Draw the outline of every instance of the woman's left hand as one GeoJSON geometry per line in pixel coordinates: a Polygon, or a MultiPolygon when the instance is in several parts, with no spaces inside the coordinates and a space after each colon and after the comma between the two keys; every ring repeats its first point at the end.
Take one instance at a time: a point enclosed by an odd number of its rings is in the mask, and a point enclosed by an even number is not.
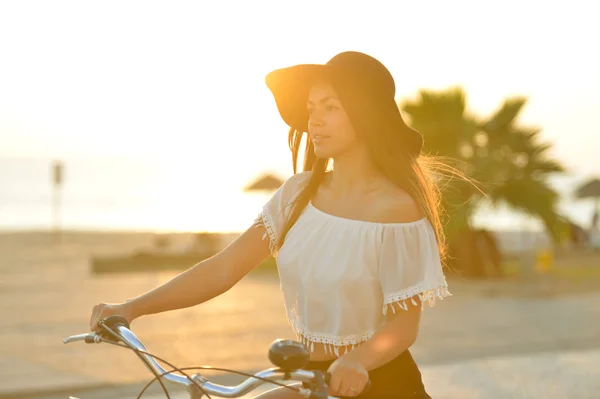
{"type": "Polygon", "coordinates": [[[353,397],[359,395],[363,390],[369,379],[369,375],[368,372],[362,364],[355,360],[347,356],[342,356],[335,360],[331,365],[328,370],[331,375],[328,392],[331,396],[340,396],[353,397]]]}

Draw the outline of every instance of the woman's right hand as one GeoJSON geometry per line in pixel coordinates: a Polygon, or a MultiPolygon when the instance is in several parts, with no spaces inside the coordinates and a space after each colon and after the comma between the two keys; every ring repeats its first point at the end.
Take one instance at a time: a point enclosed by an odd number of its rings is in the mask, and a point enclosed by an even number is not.
{"type": "Polygon", "coordinates": [[[134,318],[131,303],[129,302],[115,304],[103,303],[94,306],[91,314],[90,321],[90,331],[97,331],[99,328],[98,323],[100,320],[110,316],[120,316],[127,320],[130,324],[134,318]]]}

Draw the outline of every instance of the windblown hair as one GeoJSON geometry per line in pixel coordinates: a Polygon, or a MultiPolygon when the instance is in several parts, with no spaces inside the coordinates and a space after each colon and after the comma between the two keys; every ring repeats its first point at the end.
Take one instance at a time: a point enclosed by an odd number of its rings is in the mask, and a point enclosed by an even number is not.
{"type": "MultiPolygon", "coordinates": [[[[436,172],[439,168],[444,169],[445,165],[436,158],[422,154],[417,156],[411,155],[402,144],[401,137],[397,132],[384,130],[370,132],[365,138],[371,159],[380,170],[395,184],[407,192],[416,202],[420,209],[433,226],[438,244],[440,256],[444,261],[446,253],[446,244],[442,221],[440,189],[436,183],[436,172]]],[[[291,206],[291,211],[285,224],[279,244],[279,249],[283,244],[287,234],[311,199],[313,198],[326,175],[329,160],[315,157],[313,144],[307,134],[304,148],[303,171],[312,171],[308,184],[303,188],[291,206]]],[[[288,144],[292,153],[293,171],[297,173],[298,158],[304,133],[292,128],[289,132],[288,144]]]]}

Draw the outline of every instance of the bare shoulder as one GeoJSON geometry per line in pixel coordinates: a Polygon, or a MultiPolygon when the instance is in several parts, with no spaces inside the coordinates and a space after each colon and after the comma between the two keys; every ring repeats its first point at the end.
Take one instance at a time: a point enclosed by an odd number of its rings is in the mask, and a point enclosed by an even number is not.
{"type": "Polygon", "coordinates": [[[295,174],[290,177],[289,177],[288,181],[296,183],[300,183],[305,182],[310,179],[312,175],[312,171],[303,171],[295,174]]]}
{"type": "Polygon", "coordinates": [[[424,214],[415,199],[404,190],[396,186],[386,189],[377,202],[378,213],[378,219],[385,223],[407,223],[417,221],[423,218],[424,214]]]}
{"type": "Polygon", "coordinates": [[[310,179],[312,175],[312,171],[306,171],[304,172],[300,172],[293,175],[288,178],[284,182],[282,186],[283,190],[287,192],[296,192],[307,184],[310,179]]]}

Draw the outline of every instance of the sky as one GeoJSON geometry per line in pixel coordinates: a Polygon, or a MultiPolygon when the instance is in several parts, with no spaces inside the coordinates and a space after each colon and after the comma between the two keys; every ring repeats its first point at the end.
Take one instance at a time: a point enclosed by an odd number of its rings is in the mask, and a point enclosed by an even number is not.
{"type": "Polygon", "coordinates": [[[264,171],[274,171],[284,176],[291,174],[290,154],[287,148],[287,132],[263,79],[273,69],[300,63],[323,63],[342,50],[357,50],[373,55],[386,65],[396,80],[398,101],[415,97],[420,89],[443,89],[461,85],[466,91],[469,111],[483,116],[492,113],[508,96],[527,96],[528,102],[520,121],[542,128],[542,140],[554,143],[552,152],[572,173],[583,176],[600,175],[600,164],[597,160],[600,126],[596,118],[600,109],[600,60],[596,49],[600,30],[593,2],[583,1],[421,1],[417,2],[367,1],[217,1],[15,1],[0,1],[0,156],[53,159],[149,159],[185,180],[198,175],[211,175],[215,186],[240,186],[264,171]]]}

